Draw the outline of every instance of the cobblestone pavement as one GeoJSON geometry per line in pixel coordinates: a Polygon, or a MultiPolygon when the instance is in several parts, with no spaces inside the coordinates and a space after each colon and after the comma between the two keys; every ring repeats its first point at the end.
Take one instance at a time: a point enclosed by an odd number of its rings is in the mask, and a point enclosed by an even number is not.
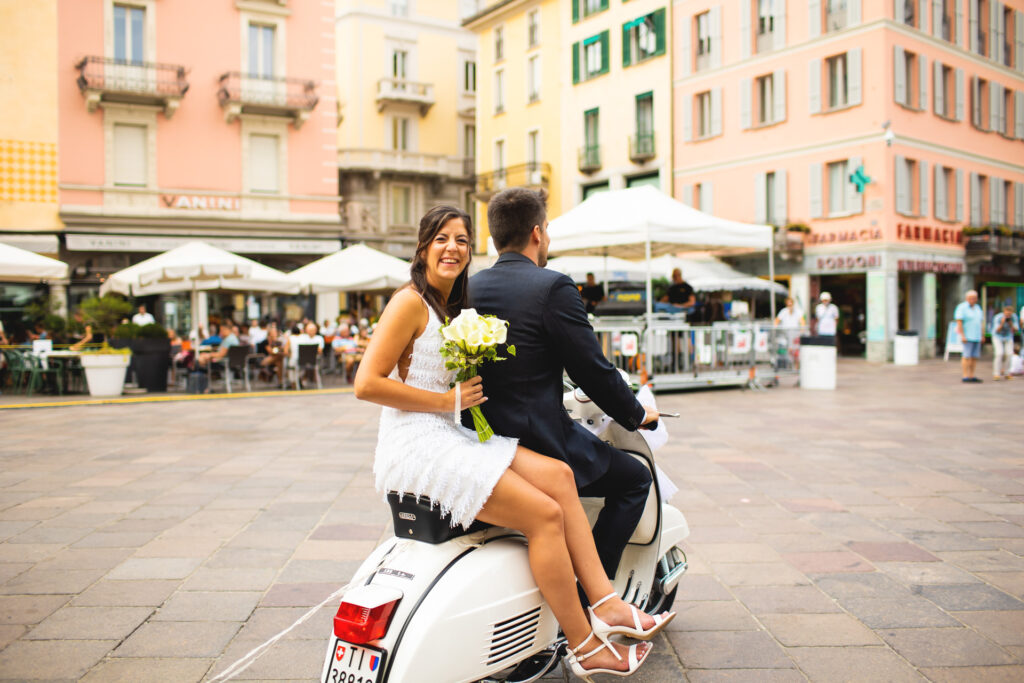
{"type": "MultiPolygon", "coordinates": [[[[802,392],[789,381],[767,392],[730,390],[662,395],[662,407],[685,414],[658,459],[681,489],[672,502],[684,511],[693,531],[686,548],[692,567],[680,584],[676,619],[635,681],[904,681],[1024,681],[1024,540],[1024,380],[963,386],[956,362],[931,361],[909,369],[847,361],[840,365],[839,391],[802,392]]],[[[0,679],[196,682],[220,672],[336,589],[389,530],[388,512],[372,489],[371,464],[378,410],[345,394],[0,411],[0,679]]],[[[239,677],[243,680],[315,680],[319,674],[334,609],[327,607],[281,641],[239,677]]]]}

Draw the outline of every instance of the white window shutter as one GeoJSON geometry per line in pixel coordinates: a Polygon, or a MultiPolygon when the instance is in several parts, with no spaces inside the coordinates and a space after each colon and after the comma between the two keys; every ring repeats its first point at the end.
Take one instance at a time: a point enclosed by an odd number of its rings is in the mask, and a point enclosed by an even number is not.
{"type": "Polygon", "coordinates": [[[823,14],[822,9],[821,0],[809,0],[808,15],[808,34],[809,38],[815,38],[821,34],[823,14]]]}
{"type": "Polygon", "coordinates": [[[1014,14],[1015,40],[1015,66],[1018,71],[1024,73],[1024,11],[1016,10],[1014,14]]]}
{"type": "Polygon", "coordinates": [[[811,164],[809,170],[809,202],[810,200],[809,213],[811,218],[821,218],[823,214],[823,199],[822,195],[823,173],[823,164],[811,164]]]}
{"type": "Polygon", "coordinates": [[[936,113],[945,114],[945,90],[943,76],[943,64],[936,59],[933,63],[933,108],[936,113]]]}
{"type": "Polygon", "coordinates": [[[693,207],[693,194],[694,190],[692,184],[683,184],[681,187],[681,197],[679,197],[680,202],[689,207],[693,207]]]}
{"type": "Polygon", "coordinates": [[[848,80],[848,103],[851,105],[859,105],[862,101],[862,59],[863,49],[858,47],[848,51],[847,56],[848,80]]]}
{"type": "Polygon", "coordinates": [[[847,210],[851,213],[857,214],[863,212],[863,193],[857,191],[857,186],[849,180],[849,176],[857,170],[863,163],[862,157],[851,157],[848,161],[846,170],[848,176],[844,179],[846,191],[846,204],[847,210]]]}
{"type": "MultiPolygon", "coordinates": [[[[932,11],[931,34],[936,37],[942,38],[943,0],[932,0],[932,11]]],[[[898,3],[900,0],[894,0],[898,3]]]]}
{"type": "Polygon", "coordinates": [[[116,185],[147,186],[147,144],[148,132],[147,127],[142,125],[114,124],[113,129],[114,164],[113,173],[113,182],[116,185]]]}
{"type": "Polygon", "coordinates": [[[692,129],[692,123],[694,104],[695,99],[693,95],[688,95],[683,98],[684,103],[683,110],[683,139],[688,142],[693,140],[692,129]]]}
{"type": "Polygon", "coordinates": [[[1015,120],[1015,136],[1019,139],[1024,139],[1024,91],[1018,91],[1014,93],[1015,104],[1014,108],[1015,120]]]}
{"type": "Polygon", "coordinates": [[[774,109],[772,119],[775,123],[784,121],[786,118],[786,77],[784,69],[778,69],[773,74],[772,78],[774,102],[773,103],[774,109]]]}
{"type": "Polygon", "coordinates": [[[970,221],[972,225],[980,226],[982,222],[981,216],[982,212],[981,185],[980,178],[977,173],[971,172],[970,175],[970,221]]]}
{"type": "Polygon", "coordinates": [[[712,43],[711,68],[717,68],[721,66],[723,57],[722,50],[722,35],[721,6],[716,6],[710,9],[710,28],[712,43]]]}
{"type": "Polygon", "coordinates": [[[811,114],[821,113],[822,68],[822,59],[814,59],[809,62],[808,73],[809,110],[811,114]]]}
{"type": "Polygon", "coordinates": [[[742,60],[750,57],[752,45],[751,30],[751,0],[741,0],[739,9],[740,13],[740,52],[742,60]]]}
{"type": "Polygon", "coordinates": [[[1005,52],[1003,47],[1005,43],[1006,33],[1006,27],[1004,9],[1004,4],[1000,2],[992,4],[996,5],[997,35],[998,45],[996,49],[997,59],[998,62],[1007,66],[1012,66],[1012,63],[1005,63],[1005,52]]]}
{"type": "MultiPolygon", "coordinates": [[[[896,103],[906,105],[908,101],[907,98],[907,86],[905,76],[906,71],[905,64],[905,50],[900,46],[896,45],[894,48],[894,99],[896,103]]],[[[902,5],[901,1],[897,0],[896,5],[898,7],[902,5]]]]}
{"type": "Polygon", "coordinates": [[[980,86],[980,82],[976,76],[971,76],[971,88],[972,92],[971,99],[971,123],[977,128],[981,128],[982,124],[981,117],[980,86]]]}
{"type": "Polygon", "coordinates": [[[766,173],[762,172],[757,172],[754,178],[755,185],[754,189],[755,211],[754,222],[758,224],[764,224],[767,222],[766,191],[766,173]]]}
{"type": "Polygon", "coordinates": [[[905,214],[909,213],[908,208],[908,188],[906,168],[907,168],[905,157],[897,154],[894,158],[895,196],[896,213],[905,214]]]}
{"type": "Polygon", "coordinates": [[[976,3],[972,1],[968,2],[969,10],[969,37],[968,44],[970,51],[977,53],[979,48],[978,37],[978,7],[976,3]]]}
{"type": "Polygon", "coordinates": [[[1024,226],[1024,183],[1018,182],[1014,182],[1014,225],[1018,227],[1024,226]]]}
{"type": "Polygon", "coordinates": [[[902,0],[893,0],[894,12],[894,20],[898,23],[903,23],[905,20],[905,2],[902,0]]]}
{"type": "Polygon", "coordinates": [[[702,182],[700,185],[700,196],[699,200],[700,204],[699,210],[709,214],[713,214],[713,195],[712,184],[709,182],[702,182]]]}
{"type": "Polygon", "coordinates": [[[955,174],[955,220],[962,223],[964,216],[964,192],[963,169],[956,169],[955,174]]]}
{"type": "Polygon", "coordinates": [[[944,220],[948,220],[947,207],[947,192],[948,188],[945,185],[945,174],[943,165],[935,164],[933,167],[934,209],[934,214],[937,219],[944,220]]]}
{"type": "Polygon", "coordinates": [[[990,59],[1002,62],[999,58],[999,52],[1002,48],[1002,44],[999,40],[998,17],[1001,13],[999,3],[994,0],[990,0],[988,4],[989,10],[988,24],[989,28],[988,42],[989,54],[990,59]]]}
{"type": "Polygon", "coordinates": [[[917,28],[923,32],[927,32],[928,28],[926,19],[927,15],[927,9],[929,4],[929,0],[919,0],[918,5],[918,24],[917,28]]]}
{"type": "Polygon", "coordinates": [[[777,222],[781,223],[788,222],[787,188],[787,172],[784,170],[775,170],[774,203],[774,217],[777,222]]]}
{"type": "Polygon", "coordinates": [[[989,176],[988,187],[989,185],[989,224],[997,224],[1001,222],[999,214],[999,196],[998,187],[1002,181],[993,176],[989,176]]]}
{"type": "Polygon", "coordinates": [[[711,135],[716,136],[722,134],[722,87],[711,89],[711,135]]]}
{"type": "Polygon", "coordinates": [[[773,48],[777,50],[783,49],[786,45],[786,2],[777,2],[773,4],[775,8],[774,23],[773,48]]]}
{"type": "MultiPolygon", "coordinates": [[[[689,17],[682,24],[682,29],[679,33],[679,48],[682,58],[680,61],[681,66],[680,75],[684,76],[689,74],[691,70],[691,66],[694,56],[691,50],[691,35],[693,24],[693,18],[689,17]]],[[[670,30],[669,35],[673,34],[670,30]]]]}
{"type": "Polygon", "coordinates": [[[278,137],[274,135],[268,135],[252,134],[250,138],[249,160],[250,166],[249,173],[251,190],[265,192],[279,192],[279,170],[278,137]]]}
{"type": "Polygon", "coordinates": [[[745,130],[751,128],[752,122],[752,79],[741,79],[740,89],[741,101],[740,113],[741,117],[741,129],[745,130]]]}
{"type": "Polygon", "coordinates": [[[928,166],[927,162],[920,160],[918,163],[919,179],[919,202],[918,215],[924,217],[928,215],[928,166]]]}
{"type": "Polygon", "coordinates": [[[964,70],[957,68],[955,76],[955,84],[956,88],[955,97],[955,104],[956,120],[960,121],[964,120],[965,92],[965,81],[964,70]]]}
{"type": "Polygon", "coordinates": [[[999,84],[990,81],[988,90],[989,98],[989,114],[988,129],[994,131],[1000,131],[1000,89],[999,84]]]}
{"type": "Polygon", "coordinates": [[[862,15],[861,6],[861,0],[847,0],[847,26],[854,26],[860,24],[862,15]]]}
{"type": "Polygon", "coordinates": [[[927,88],[928,79],[927,58],[922,54],[918,54],[919,66],[918,82],[919,86],[918,108],[923,111],[928,111],[927,88]]]}

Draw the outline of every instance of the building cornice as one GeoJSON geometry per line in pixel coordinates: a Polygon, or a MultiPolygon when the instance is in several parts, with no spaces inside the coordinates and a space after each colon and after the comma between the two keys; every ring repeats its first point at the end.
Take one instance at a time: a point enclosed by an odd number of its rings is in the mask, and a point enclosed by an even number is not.
{"type": "Polygon", "coordinates": [[[476,30],[483,27],[486,23],[492,20],[497,20],[499,14],[509,14],[527,4],[532,4],[535,0],[499,0],[477,13],[463,20],[462,25],[466,28],[472,30],[476,30]]]}
{"type": "Polygon", "coordinates": [[[178,216],[126,215],[113,215],[87,210],[93,207],[64,206],[58,214],[65,225],[63,232],[73,233],[90,232],[149,235],[154,233],[187,235],[204,234],[246,235],[259,234],[263,235],[287,232],[289,236],[307,235],[312,236],[337,236],[342,228],[340,215],[297,218],[293,216],[280,220],[268,220],[248,218],[223,218],[178,216]]]}

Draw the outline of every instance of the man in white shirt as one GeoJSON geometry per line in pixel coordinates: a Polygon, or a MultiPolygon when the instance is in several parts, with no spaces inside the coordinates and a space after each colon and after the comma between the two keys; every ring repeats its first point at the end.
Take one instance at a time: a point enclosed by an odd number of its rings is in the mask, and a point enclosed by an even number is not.
{"type": "Polygon", "coordinates": [[[141,326],[156,323],[155,319],[153,315],[147,312],[146,306],[142,303],[138,308],[138,312],[133,316],[132,321],[135,325],[141,326]]]}
{"type": "Polygon", "coordinates": [[[820,298],[820,303],[816,306],[815,313],[815,318],[817,322],[817,335],[822,336],[836,336],[837,332],[837,324],[839,316],[839,310],[837,306],[832,303],[832,298],[830,293],[826,291],[821,293],[820,298]]]}
{"type": "Polygon", "coordinates": [[[806,324],[801,310],[795,304],[793,297],[787,297],[786,301],[786,305],[778,314],[775,321],[776,325],[780,328],[789,330],[802,327],[806,324]]]}

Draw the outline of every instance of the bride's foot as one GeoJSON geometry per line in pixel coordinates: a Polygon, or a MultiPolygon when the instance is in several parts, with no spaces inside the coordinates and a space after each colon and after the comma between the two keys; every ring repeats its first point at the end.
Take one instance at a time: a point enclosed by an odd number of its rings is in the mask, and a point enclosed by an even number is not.
{"type": "Polygon", "coordinates": [[[591,675],[599,673],[617,676],[627,676],[637,671],[646,659],[653,646],[648,643],[641,643],[628,646],[602,641],[592,631],[584,640],[574,646],[570,642],[570,653],[565,657],[575,676],[589,681],[591,675]]]}
{"type": "Polygon", "coordinates": [[[599,637],[603,640],[616,633],[643,640],[649,640],[674,618],[675,612],[666,612],[653,616],[646,613],[625,602],[615,593],[611,593],[595,603],[590,609],[592,626],[599,637]]]}

